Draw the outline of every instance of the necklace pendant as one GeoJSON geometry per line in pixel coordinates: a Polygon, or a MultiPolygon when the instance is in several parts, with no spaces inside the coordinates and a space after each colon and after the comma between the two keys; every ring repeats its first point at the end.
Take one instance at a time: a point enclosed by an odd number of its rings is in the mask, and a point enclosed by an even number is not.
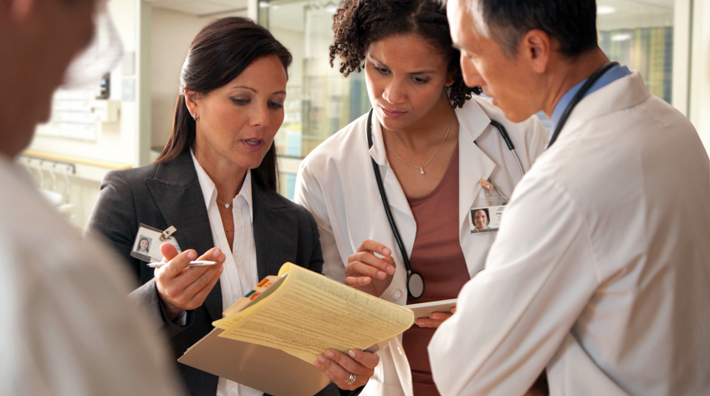
{"type": "Polygon", "coordinates": [[[425,172],[423,168],[424,167],[420,167],[420,173],[421,175],[425,175],[425,172]]]}
{"type": "Polygon", "coordinates": [[[231,207],[231,204],[224,204],[225,208],[228,209],[231,207]]]}

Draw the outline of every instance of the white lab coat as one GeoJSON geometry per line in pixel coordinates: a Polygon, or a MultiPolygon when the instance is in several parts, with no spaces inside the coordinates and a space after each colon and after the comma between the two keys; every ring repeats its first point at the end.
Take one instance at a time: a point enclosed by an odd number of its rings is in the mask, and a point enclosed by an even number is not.
{"type": "Polygon", "coordinates": [[[710,395],[710,161],[694,128],[682,114],[649,93],[637,71],[589,95],[577,105],[555,144],[540,157],[515,190],[496,241],[489,254],[485,269],[465,285],[459,296],[457,312],[438,329],[428,348],[435,382],[443,395],[522,395],[546,366],[551,396],[562,395],[710,395]]]}
{"type": "MultiPolygon", "coordinates": [[[[377,241],[391,248],[398,269],[390,286],[380,297],[404,306],[407,300],[406,274],[400,253],[387,219],[378,190],[371,162],[372,157],[378,163],[387,195],[407,252],[411,253],[416,234],[416,223],[404,193],[394,173],[390,170],[379,123],[374,115],[372,124],[373,146],[369,151],[366,133],[367,113],[325,141],[303,160],[296,184],[295,201],[307,207],[314,215],[319,227],[321,244],[324,255],[324,274],[341,282],[345,279],[344,269],[348,259],[366,239],[377,241]]],[[[485,191],[478,182],[482,179],[490,179],[509,199],[515,185],[521,178],[520,170],[496,128],[489,124],[491,118],[504,124],[514,144],[525,171],[529,169],[535,157],[543,151],[547,140],[547,134],[535,115],[522,123],[514,124],[505,119],[501,112],[486,99],[474,98],[455,111],[460,124],[459,141],[459,206],[460,242],[471,277],[482,269],[486,255],[497,233],[471,234],[469,219],[471,207],[488,206],[485,191]]],[[[412,395],[411,371],[398,336],[379,352],[381,361],[362,395],[412,395]]]]}

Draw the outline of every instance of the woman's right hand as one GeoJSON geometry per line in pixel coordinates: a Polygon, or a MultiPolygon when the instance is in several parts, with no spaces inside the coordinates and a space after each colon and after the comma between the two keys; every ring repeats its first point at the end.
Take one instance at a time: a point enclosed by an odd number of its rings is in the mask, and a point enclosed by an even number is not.
{"type": "Polygon", "coordinates": [[[159,295],[168,319],[172,321],[183,311],[196,309],[201,306],[221,275],[226,256],[217,248],[212,248],[199,258],[200,260],[217,261],[217,265],[207,266],[188,267],[189,262],[196,259],[197,253],[191,249],[178,254],[177,249],[171,243],[162,243],[161,251],[168,264],[156,269],[154,275],[159,295]]]}
{"type": "Polygon", "coordinates": [[[370,240],[365,240],[354,254],[349,257],[345,272],[346,277],[344,283],[357,289],[378,297],[387,289],[391,283],[395,270],[394,260],[391,256],[391,250],[385,246],[377,242],[370,240]],[[379,254],[382,258],[376,256],[375,253],[379,254]]]}

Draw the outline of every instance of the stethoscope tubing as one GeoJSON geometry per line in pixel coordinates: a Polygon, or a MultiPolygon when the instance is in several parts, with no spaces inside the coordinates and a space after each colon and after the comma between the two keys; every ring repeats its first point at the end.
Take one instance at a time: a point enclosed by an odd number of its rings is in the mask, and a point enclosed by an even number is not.
{"type": "MultiPolygon", "coordinates": [[[[371,161],[375,175],[380,196],[382,200],[386,215],[397,244],[400,251],[407,274],[407,286],[408,294],[414,298],[419,298],[423,293],[425,287],[422,276],[418,273],[412,271],[410,261],[400,234],[391,210],[378,165],[372,156],[371,161]],[[421,280],[421,293],[418,295],[413,294],[409,284],[417,278],[421,280]]],[[[515,151],[515,147],[504,126],[495,120],[491,120],[490,123],[497,128],[504,141],[509,149],[514,155],[522,177],[525,173],[521,163],[515,151]]],[[[367,132],[368,146],[372,147],[373,143],[372,138],[372,121],[373,109],[370,109],[367,122],[367,132]]],[[[507,202],[507,198],[494,184],[495,188],[503,197],[507,202]]]]}
{"type": "MultiPolygon", "coordinates": [[[[412,272],[408,255],[405,248],[392,213],[384,187],[379,167],[375,160],[371,157],[372,166],[375,174],[379,192],[390,226],[392,230],[403,260],[407,274],[407,288],[409,295],[415,298],[419,298],[423,294],[424,288],[423,279],[420,274],[412,272]],[[410,289],[409,284],[411,277],[416,274],[422,281],[422,290],[420,295],[414,295],[410,289]]],[[[373,146],[371,129],[373,109],[371,109],[368,116],[367,134],[369,148],[373,146]]]]}
{"type": "Polygon", "coordinates": [[[570,115],[576,106],[584,97],[594,84],[609,70],[614,67],[620,64],[617,62],[608,62],[595,71],[586,81],[572,99],[565,109],[557,125],[556,126],[547,148],[551,147],[557,139],[562,129],[570,115]]]}

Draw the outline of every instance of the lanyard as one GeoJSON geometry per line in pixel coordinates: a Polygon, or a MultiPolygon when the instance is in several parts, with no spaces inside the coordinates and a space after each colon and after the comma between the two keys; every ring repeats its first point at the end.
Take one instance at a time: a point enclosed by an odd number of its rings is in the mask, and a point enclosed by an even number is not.
{"type": "Polygon", "coordinates": [[[619,62],[608,62],[592,74],[574,96],[565,109],[556,127],[548,145],[548,149],[555,142],[568,118],[575,107],[583,98],[591,88],[593,84],[597,82],[606,72],[615,66],[619,66],[619,62]]]}

